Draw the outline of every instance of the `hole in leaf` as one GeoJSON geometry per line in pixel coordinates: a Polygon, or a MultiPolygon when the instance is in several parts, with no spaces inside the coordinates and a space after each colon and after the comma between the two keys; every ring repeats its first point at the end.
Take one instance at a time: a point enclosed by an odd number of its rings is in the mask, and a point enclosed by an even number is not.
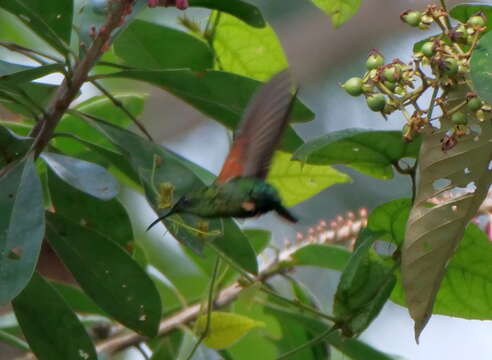
{"type": "Polygon", "coordinates": [[[456,213],[458,210],[458,206],[456,205],[452,205],[451,208],[452,211],[456,213]]]}
{"type": "Polygon", "coordinates": [[[492,170],[492,161],[490,161],[488,165],[488,170],[492,170]]]}
{"type": "Polygon", "coordinates": [[[464,171],[465,174],[470,174],[471,172],[469,168],[465,168],[464,171]]]}
{"type": "Polygon", "coordinates": [[[353,148],[354,153],[355,152],[357,152],[361,149],[357,148],[353,148]]]}
{"type": "Polygon", "coordinates": [[[442,179],[438,179],[433,182],[433,187],[435,190],[439,190],[450,185],[451,183],[451,181],[450,180],[445,178],[440,178],[442,179]]]}
{"type": "Polygon", "coordinates": [[[482,129],[480,125],[476,124],[472,124],[467,127],[472,131],[470,132],[472,132],[478,135],[480,135],[482,133],[482,129]]]}

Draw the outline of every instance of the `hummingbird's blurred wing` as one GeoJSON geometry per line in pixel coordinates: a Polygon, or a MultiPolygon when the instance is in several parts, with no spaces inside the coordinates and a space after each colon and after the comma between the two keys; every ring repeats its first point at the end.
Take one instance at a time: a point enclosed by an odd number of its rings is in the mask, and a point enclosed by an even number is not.
{"type": "Polygon", "coordinates": [[[251,176],[265,179],[274,152],[287,125],[295,96],[290,91],[292,84],[290,74],[287,69],[273,76],[273,77],[257,91],[248,105],[236,132],[233,144],[216,181],[223,183],[240,176],[251,176]]]}

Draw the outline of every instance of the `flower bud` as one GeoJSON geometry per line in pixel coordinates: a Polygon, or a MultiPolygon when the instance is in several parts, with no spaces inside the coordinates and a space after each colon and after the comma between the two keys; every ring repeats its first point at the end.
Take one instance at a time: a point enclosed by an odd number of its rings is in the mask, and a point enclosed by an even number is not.
{"type": "Polygon", "coordinates": [[[347,93],[352,96],[358,96],[362,94],[363,92],[363,88],[362,90],[363,83],[361,78],[357,77],[352,77],[344,83],[341,87],[344,88],[347,93]]]}
{"type": "Polygon", "coordinates": [[[418,26],[421,20],[422,16],[422,14],[418,11],[407,10],[400,15],[401,20],[411,26],[416,27],[418,26]]]}
{"type": "Polygon", "coordinates": [[[369,56],[366,62],[366,69],[371,70],[375,69],[384,64],[384,57],[376,50],[372,50],[369,54],[369,56]]]}
{"type": "Polygon", "coordinates": [[[373,111],[377,112],[382,111],[385,107],[386,103],[386,99],[384,95],[382,94],[375,94],[368,96],[366,100],[368,107],[373,111]]]}

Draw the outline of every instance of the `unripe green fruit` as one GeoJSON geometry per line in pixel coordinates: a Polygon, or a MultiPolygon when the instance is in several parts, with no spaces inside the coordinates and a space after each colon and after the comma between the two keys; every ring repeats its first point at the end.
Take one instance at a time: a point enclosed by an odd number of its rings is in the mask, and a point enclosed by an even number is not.
{"type": "Polygon", "coordinates": [[[380,66],[384,64],[384,57],[381,55],[377,53],[373,53],[371,54],[370,54],[366,62],[366,68],[369,70],[375,69],[380,66]]]}
{"type": "Polygon", "coordinates": [[[371,95],[366,99],[368,107],[373,111],[378,112],[383,110],[386,104],[386,99],[384,95],[382,94],[373,94],[375,95],[371,95]]]}
{"type": "Polygon", "coordinates": [[[467,103],[467,106],[470,111],[475,111],[479,110],[482,106],[482,101],[477,97],[472,97],[474,98],[470,98],[467,103]]]}
{"type": "Polygon", "coordinates": [[[434,43],[432,42],[427,42],[423,44],[421,50],[422,52],[425,56],[430,57],[434,55],[434,43]]]}
{"type": "Polygon", "coordinates": [[[418,11],[409,11],[405,13],[401,16],[401,17],[403,21],[411,26],[416,27],[418,26],[421,20],[422,16],[422,14],[418,11]]]}
{"type": "Polygon", "coordinates": [[[458,71],[459,67],[457,61],[453,58],[447,58],[449,59],[445,59],[442,65],[442,69],[444,73],[445,74],[449,76],[455,75],[458,71]]]}
{"type": "Polygon", "coordinates": [[[461,112],[462,111],[458,111],[454,113],[453,113],[451,117],[451,120],[453,124],[458,125],[466,125],[468,121],[467,117],[466,117],[465,113],[461,112]]]}
{"type": "Polygon", "coordinates": [[[358,96],[362,94],[363,92],[363,83],[361,78],[357,77],[353,77],[348,80],[342,85],[342,88],[344,88],[346,92],[352,96],[358,96]]]}
{"type": "Polygon", "coordinates": [[[383,83],[386,88],[391,91],[392,91],[393,93],[396,88],[396,83],[394,82],[388,81],[384,81],[384,83],[383,83]]]}
{"type": "Polygon", "coordinates": [[[390,82],[395,82],[397,79],[397,72],[396,68],[392,66],[393,67],[388,67],[384,69],[383,74],[385,79],[390,82]]]}
{"type": "Polygon", "coordinates": [[[482,16],[476,15],[471,17],[470,17],[467,22],[470,25],[474,27],[481,27],[485,25],[485,20],[482,16]]]}

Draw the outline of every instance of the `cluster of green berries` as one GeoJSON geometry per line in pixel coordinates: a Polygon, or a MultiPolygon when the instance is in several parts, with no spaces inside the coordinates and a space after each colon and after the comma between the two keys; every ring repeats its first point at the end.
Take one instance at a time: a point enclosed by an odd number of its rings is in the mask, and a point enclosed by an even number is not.
{"type": "Polygon", "coordinates": [[[398,59],[386,64],[383,55],[375,49],[371,51],[366,61],[367,72],[361,77],[352,77],[341,86],[352,96],[365,96],[367,105],[372,111],[379,112],[385,117],[397,110],[402,112],[408,120],[403,129],[403,136],[408,142],[432,120],[431,115],[435,104],[439,105],[443,113],[442,118],[449,119],[453,127],[452,136],[454,145],[457,138],[467,133],[468,116],[474,116],[482,122],[491,114],[492,108],[483,102],[468,88],[466,99],[462,100],[457,107],[455,100],[450,101],[447,96],[459,87],[467,87],[466,80],[468,74],[471,54],[486,26],[487,20],[484,14],[480,12],[472,16],[465,22],[452,27],[447,13],[443,8],[435,5],[429,5],[424,12],[409,10],[401,14],[402,21],[414,27],[426,30],[435,22],[443,32],[417,44],[414,50],[413,61],[407,64],[398,59]],[[433,89],[440,94],[426,110],[420,108],[416,101],[429,89],[433,89]],[[429,67],[433,76],[429,76],[422,70],[423,65],[429,67]],[[406,109],[410,106],[414,106],[412,116],[406,109]]]}

